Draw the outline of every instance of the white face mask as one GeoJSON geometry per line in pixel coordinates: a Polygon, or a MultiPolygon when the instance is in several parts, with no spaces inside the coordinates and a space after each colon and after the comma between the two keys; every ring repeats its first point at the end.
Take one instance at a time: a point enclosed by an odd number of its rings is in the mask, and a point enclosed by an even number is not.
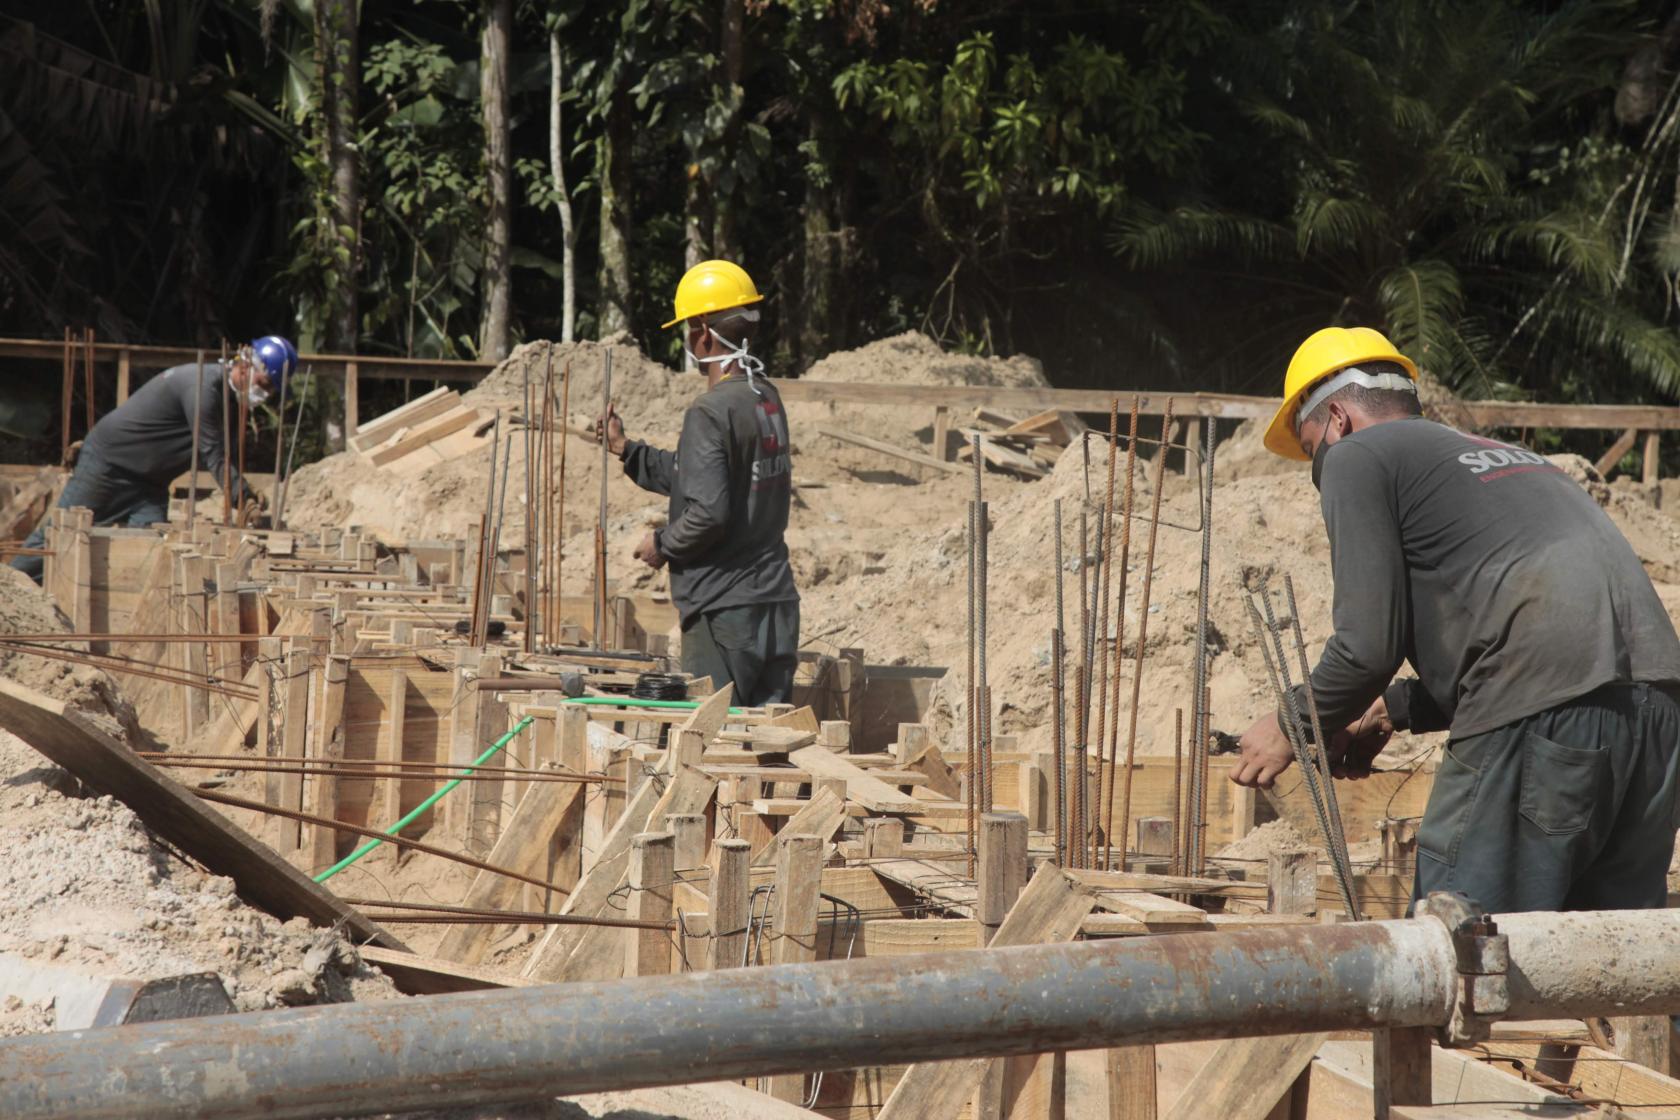
{"type": "Polygon", "coordinates": [[[248,385],[244,395],[248,407],[258,407],[267,401],[270,395],[268,390],[253,383],[248,385]]]}
{"type": "MultiPolygon", "coordinates": [[[[712,326],[706,325],[706,332],[728,351],[722,354],[702,358],[695,355],[685,342],[684,353],[692,361],[699,365],[736,362],[747,377],[748,383],[755,393],[760,393],[752,379],[762,374],[764,367],[762,360],[750,354],[745,344],[736,345],[723,338],[712,326]]],[[[757,312],[741,316],[751,321],[757,321],[757,312]]]]}

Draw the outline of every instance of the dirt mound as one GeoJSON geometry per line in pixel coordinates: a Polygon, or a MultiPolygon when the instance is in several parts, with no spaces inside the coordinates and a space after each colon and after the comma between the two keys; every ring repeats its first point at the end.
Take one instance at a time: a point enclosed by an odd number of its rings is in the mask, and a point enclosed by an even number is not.
{"type": "MultiPolygon", "coordinates": [[[[115,681],[101,670],[0,647],[0,675],[63,701],[91,719],[100,729],[122,740],[139,733],[135,713],[115,681]]],[[[70,623],[49,595],[21,572],[0,565],[0,635],[11,634],[70,633],[70,623]]]]}
{"type": "Polygon", "coordinates": [[[832,353],[811,366],[802,379],[827,382],[935,385],[981,385],[1001,387],[1032,388],[1049,386],[1039,362],[1024,355],[1007,358],[990,358],[944,352],[930,336],[911,331],[870,343],[857,349],[832,353]]]}
{"type": "MultiPolygon", "coordinates": [[[[110,797],[84,798],[66,794],[69,783],[64,773],[12,735],[0,731],[0,843],[10,856],[0,868],[0,951],[103,973],[149,978],[208,971],[218,972],[235,1004],[243,1010],[294,1004],[397,997],[387,980],[360,962],[350,944],[336,934],[311,928],[303,918],[284,923],[239,901],[231,880],[211,876],[185,864],[156,842],[133,811],[110,797]]],[[[0,1034],[51,1028],[51,1016],[37,1006],[0,1007],[0,1034]]]]}

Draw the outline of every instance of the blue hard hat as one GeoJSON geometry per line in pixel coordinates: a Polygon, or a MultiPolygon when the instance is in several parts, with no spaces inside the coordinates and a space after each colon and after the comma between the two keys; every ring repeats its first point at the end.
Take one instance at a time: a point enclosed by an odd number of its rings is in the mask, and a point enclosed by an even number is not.
{"type": "Polygon", "coordinates": [[[281,336],[271,335],[256,339],[250,344],[254,360],[268,375],[277,391],[282,381],[296,368],[298,360],[297,350],[289,340],[281,336]]]}

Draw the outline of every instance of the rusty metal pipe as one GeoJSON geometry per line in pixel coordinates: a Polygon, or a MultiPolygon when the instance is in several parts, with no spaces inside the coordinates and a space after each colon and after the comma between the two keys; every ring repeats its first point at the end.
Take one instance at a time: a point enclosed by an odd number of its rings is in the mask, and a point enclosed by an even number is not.
{"type": "Polygon", "coordinates": [[[1444,1024],[1457,975],[1446,927],[1431,918],[1328,926],[1279,927],[1215,935],[1129,939],[746,969],[448,995],[391,1003],[345,1004],[0,1040],[0,1114],[15,1120],[64,1116],[145,1120],[194,1116],[304,1118],[487,1104],[597,1091],[896,1063],[1302,1031],[1444,1024]]]}

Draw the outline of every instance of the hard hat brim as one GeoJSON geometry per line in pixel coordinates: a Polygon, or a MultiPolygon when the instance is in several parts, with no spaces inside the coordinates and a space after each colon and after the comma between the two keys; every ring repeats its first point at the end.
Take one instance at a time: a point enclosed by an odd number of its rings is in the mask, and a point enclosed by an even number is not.
{"type": "Polygon", "coordinates": [[[745,306],[762,301],[765,297],[761,294],[752,297],[695,311],[687,315],[677,317],[662,324],[661,329],[668,329],[677,324],[692,318],[745,306]]]}
{"type": "Polygon", "coordinates": [[[1301,402],[1322,382],[1342,370],[1365,361],[1388,361],[1402,366],[1415,383],[1418,376],[1415,364],[1403,355],[1387,353],[1372,353],[1343,363],[1298,389],[1295,393],[1284,399],[1275,413],[1263,437],[1263,443],[1267,450],[1287,460],[1305,462],[1311,459],[1301,448],[1296,426],[1296,415],[1301,402]]]}

